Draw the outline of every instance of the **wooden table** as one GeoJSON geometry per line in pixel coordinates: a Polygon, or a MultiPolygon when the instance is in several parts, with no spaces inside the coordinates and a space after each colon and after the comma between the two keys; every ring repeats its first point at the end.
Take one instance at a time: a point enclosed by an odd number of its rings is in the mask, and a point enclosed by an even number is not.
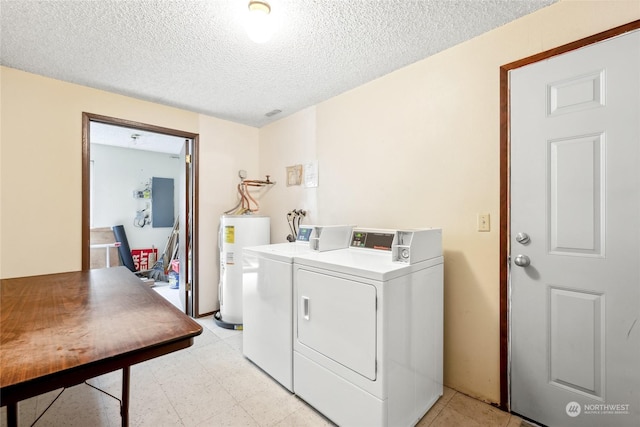
{"type": "Polygon", "coordinates": [[[7,419],[9,427],[17,425],[19,401],[53,390],[78,384],[88,379],[119,369],[123,369],[122,408],[122,426],[128,426],[129,388],[130,366],[192,345],[194,337],[202,333],[202,327],[143,283],[125,267],[94,270],[0,280],[0,404],[7,407],[7,419]]]}

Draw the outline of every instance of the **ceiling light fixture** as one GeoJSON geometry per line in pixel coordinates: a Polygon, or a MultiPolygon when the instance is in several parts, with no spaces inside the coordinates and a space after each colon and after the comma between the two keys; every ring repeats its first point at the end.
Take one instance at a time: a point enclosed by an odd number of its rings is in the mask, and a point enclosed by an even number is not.
{"type": "Polygon", "coordinates": [[[275,29],[273,19],[270,15],[271,9],[270,5],[266,1],[256,0],[249,0],[248,9],[249,10],[245,24],[246,30],[248,35],[251,40],[257,43],[264,43],[268,41],[273,34],[275,29]]]}

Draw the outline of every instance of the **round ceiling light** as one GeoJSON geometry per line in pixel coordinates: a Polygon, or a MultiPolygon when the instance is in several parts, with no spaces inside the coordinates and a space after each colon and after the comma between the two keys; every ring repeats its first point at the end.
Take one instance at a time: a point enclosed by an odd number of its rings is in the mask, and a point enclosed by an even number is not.
{"type": "Polygon", "coordinates": [[[273,20],[270,15],[271,9],[270,5],[266,1],[254,0],[250,0],[248,7],[248,12],[245,24],[246,30],[248,35],[251,40],[257,43],[264,43],[268,41],[273,34],[275,29],[273,20]]]}

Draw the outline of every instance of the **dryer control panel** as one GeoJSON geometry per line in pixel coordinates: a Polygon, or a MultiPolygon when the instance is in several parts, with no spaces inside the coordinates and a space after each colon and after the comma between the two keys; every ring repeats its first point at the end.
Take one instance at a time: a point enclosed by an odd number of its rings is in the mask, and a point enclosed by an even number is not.
{"type": "Polygon", "coordinates": [[[350,247],[359,248],[363,248],[387,251],[391,251],[396,232],[388,231],[379,231],[357,230],[353,230],[351,240],[350,247]]]}
{"type": "Polygon", "coordinates": [[[432,228],[428,229],[408,230],[397,230],[392,250],[392,261],[408,264],[412,264],[418,262],[437,257],[442,256],[442,230],[437,228],[432,228]]]}
{"type": "Polygon", "coordinates": [[[400,230],[374,229],[364,229],[354,228],[351,234],[351,239],[349,245],[350,248],[367,249],[390,252],[392,261],[407,264],[411,264],[433,258],[442,256],[442,230],[438,228],[412,229],[400,230]]]}

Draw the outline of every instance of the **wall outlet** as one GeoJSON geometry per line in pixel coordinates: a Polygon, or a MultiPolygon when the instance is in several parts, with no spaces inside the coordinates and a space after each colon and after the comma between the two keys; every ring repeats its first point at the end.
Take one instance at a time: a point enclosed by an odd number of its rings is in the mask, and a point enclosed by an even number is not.
{"type": "Polygon", "coordinates": [[[490,231],[490,215],[487,213],[481,213],[483,214],[478,214],[477,219],[477,231],[483,232],[487,232],[490,231]]]}

